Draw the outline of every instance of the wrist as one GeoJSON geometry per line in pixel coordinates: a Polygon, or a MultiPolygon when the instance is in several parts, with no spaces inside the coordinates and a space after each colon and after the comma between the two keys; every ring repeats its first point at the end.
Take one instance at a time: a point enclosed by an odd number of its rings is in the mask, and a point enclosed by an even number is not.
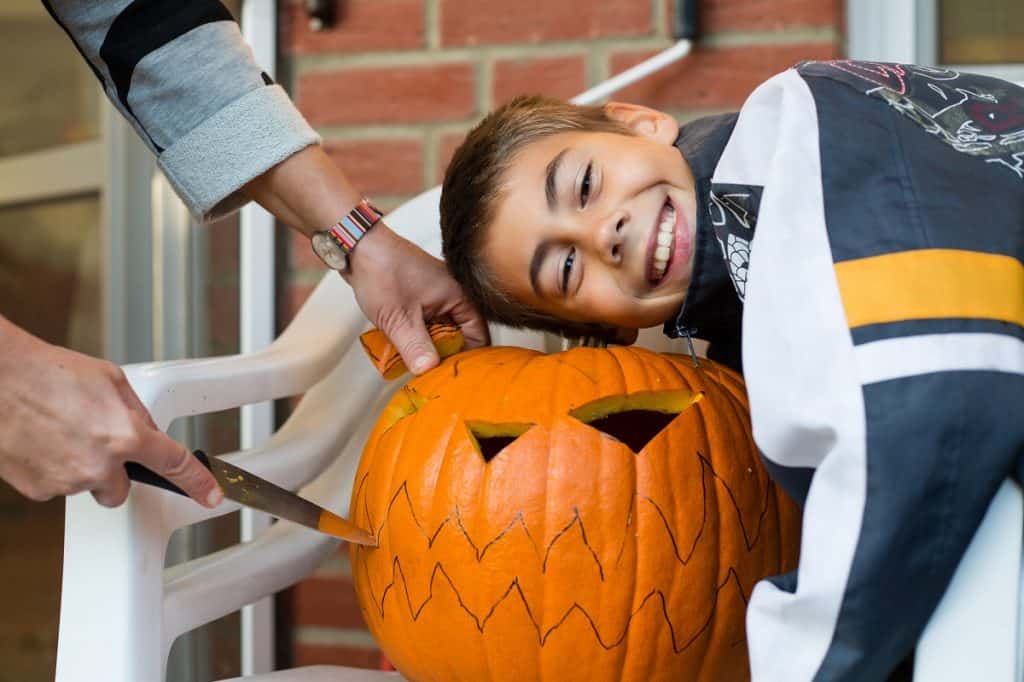
{"type": "Polygon", "coordinates": [[[401,239],[385,222],[381,221],[360,241],[358,248],[348,255],[348,269],[339,273],[347,282],[352,283],[353,277],[364,273],[367,269],[367,263],[384,263],[389,261],[396,253],[397,246],[396,239],[401,239]]]}
{"type": "Polygon", "coordinates": [[[364,196],[357,205],[328,228],[315,232],[311,237],[311,246],[318,257],[329,267],[344,273],[350,270],[350,260],[359,245],[370,232],[381,222],[382,213],[371,204],[364,196]]]}
{"type": "Polygon", "coordinates": [[[317,231],[324,230],[358,203],[360,195],[326,153],[320,145],[312,145],[289,157],[251,181],[243,189],[244,193],[265,208],[281,221],[309,238],[317,231]]]}

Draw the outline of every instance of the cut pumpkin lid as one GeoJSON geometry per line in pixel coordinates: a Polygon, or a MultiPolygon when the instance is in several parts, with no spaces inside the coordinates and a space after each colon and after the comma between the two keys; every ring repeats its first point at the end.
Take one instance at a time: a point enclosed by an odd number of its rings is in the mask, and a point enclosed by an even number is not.
{"type": "MultiPolygon", "coordinates": [[[[395,380],[409,371],[397,349],[388,337],[380,330],[375,328],[360,335],[360,341],[371,362],[385,380],[395,380]]],[[[433,343],[441,359],[445,358],[458,352],[464,347],[465,340],[460,327],[451,322],[435,322],[429,324],[427,328],[433,343]]]]}

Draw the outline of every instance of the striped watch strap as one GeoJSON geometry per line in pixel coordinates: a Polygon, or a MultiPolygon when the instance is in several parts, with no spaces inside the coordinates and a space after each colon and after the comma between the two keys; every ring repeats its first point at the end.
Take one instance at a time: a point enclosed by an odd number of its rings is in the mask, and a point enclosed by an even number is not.
{"type": "Polygon", "coordinates": [[[382,217],[381,212],[377,209],[364,197],[352,210],[337,223],[330,227],[329,231],[337,243],[347,254],[352,252],[356,244],[382,217]]]}

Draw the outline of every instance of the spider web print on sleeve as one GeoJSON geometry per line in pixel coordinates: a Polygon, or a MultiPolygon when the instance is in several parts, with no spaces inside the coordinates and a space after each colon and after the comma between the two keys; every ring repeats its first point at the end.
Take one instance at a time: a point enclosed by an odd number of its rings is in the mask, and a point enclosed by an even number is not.
{"type": "Polygon", "coordinates": [[[745,300],[747,276],[751,250],[751,243],[756,225],[762,190],[760,186],[753,186],[713,183],[707,207],[711,218],[711,223],[729,271],[730,278],[741,302],[745,300]]]}

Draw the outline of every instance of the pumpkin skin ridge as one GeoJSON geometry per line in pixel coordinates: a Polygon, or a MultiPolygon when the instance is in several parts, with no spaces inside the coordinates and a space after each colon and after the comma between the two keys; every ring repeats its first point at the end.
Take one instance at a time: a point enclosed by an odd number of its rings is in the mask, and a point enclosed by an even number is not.
{"type": "MultiPolygon", "coordinates": [[[[638,499],[649,503],[655,510],[672,543],[674,559],[684,567],[689,565],[706,527],[710,497],[707,491],[708,474],[728,491],[729,502],[734,509],[747,551],[754,550],[760,539],[763,520],[771,503],[774,482],[768,481],[757,530],[752,539],[739,511],[739,506],[727,482],[718,475],[709,459],[698,451],[697,455],[700,463],[703,495],[701,528],[695,535],[693,543],[685,557],[681,555],[677,539],[666,515],[656,501],[645,495],[634,492],[619,554],[620,559],[638,499]]],[[[480,548],[474,541],[461,521],[457,508],[439,524],[433,533],[428,533],[416,515],[408,489],[408,483],[403,481],[391,498],[385,516],[378,525],[376,537],[380,544],[395,502],[403,497],[409,514],[431,549],[444,528],[458,526],[461,535],[473,551],[477,562],[481,562],[490,548],[505,537],[516,526],[520,526],[533,545],[539,558],[539,549],[520,511],[505,525],[503,529],[480,548]],[[453,514],[456,518],[453,526],[451,522],[453,514]]],[[[556,543],[576,524],[580,527],[584,545],[594,559],[603,581],[605,577],[604,567],[592,546],[587,540],[584,523],[575,506],[573,516],[553,537],[545,549],[540,571],[546,575],[548,559],[556,543]]],[[[734,566],[730,565],[726,572],[726,578],[716,589],[716,601],[710,605],[707,621],[687,642],[695,641],[714,617],[718,592],[724,588],[731,575],[737,582],[737,588],[745,604],[748,600],[734,566]]],[[[431,572],[441,571],[459,600],[460,605],[477,625],[478,631],[483,632],[488,617],[481,618],[466,605],[450,576],[439,559],[431,572]]],[[[380,617],[384,619],[384,600],[396,581],[393,567],[402,565],[397,553],[393,560],[391,579],[382,591],[380,599],[373,599],[380,617]]],[[[603,648],[610,649],[618,644],[606,645],[598,630],[593,618],[583,606],[575,604],[557,620],[560,625],[567,618],[572,607],[578,609],[590,623],[603,648]]],[[[406,585],[407,604],[415,622],[431,599],[435,575],[431,574],[430,595],[415,610],[406,585]]],[[[626,618],[622,637],[616,639],[620,644],[628,630],[628,625],[640,610],[642,605],[626,618]]],[[[511,583],[501,597],[486,610],[492,614],[511,590],[511,583]]],[[[532,617],[532,612],[524,595],[523,600],[535,628],[540,634],[541,626],[532,617]]],[[[677,638],[676,629],[666,612],[665,616],[675,644],[677,638]]],[[[641,600],[644,604],[656,592],[664,597],[662,590],[652,590],[641,600]]],[[[375,548],[352,545],[355,551],[372,552],[375,548]]],[[[675,653],[681,653],[692,644],[682,647],[674,646],[675,653]]],[[[542,647],[554,626],[539,640],[542,647]]],[[[407,580],[402,572],[403,583],[407,580]]],[[[518,577],[513,580],[518,586],[518,577]]]]}

